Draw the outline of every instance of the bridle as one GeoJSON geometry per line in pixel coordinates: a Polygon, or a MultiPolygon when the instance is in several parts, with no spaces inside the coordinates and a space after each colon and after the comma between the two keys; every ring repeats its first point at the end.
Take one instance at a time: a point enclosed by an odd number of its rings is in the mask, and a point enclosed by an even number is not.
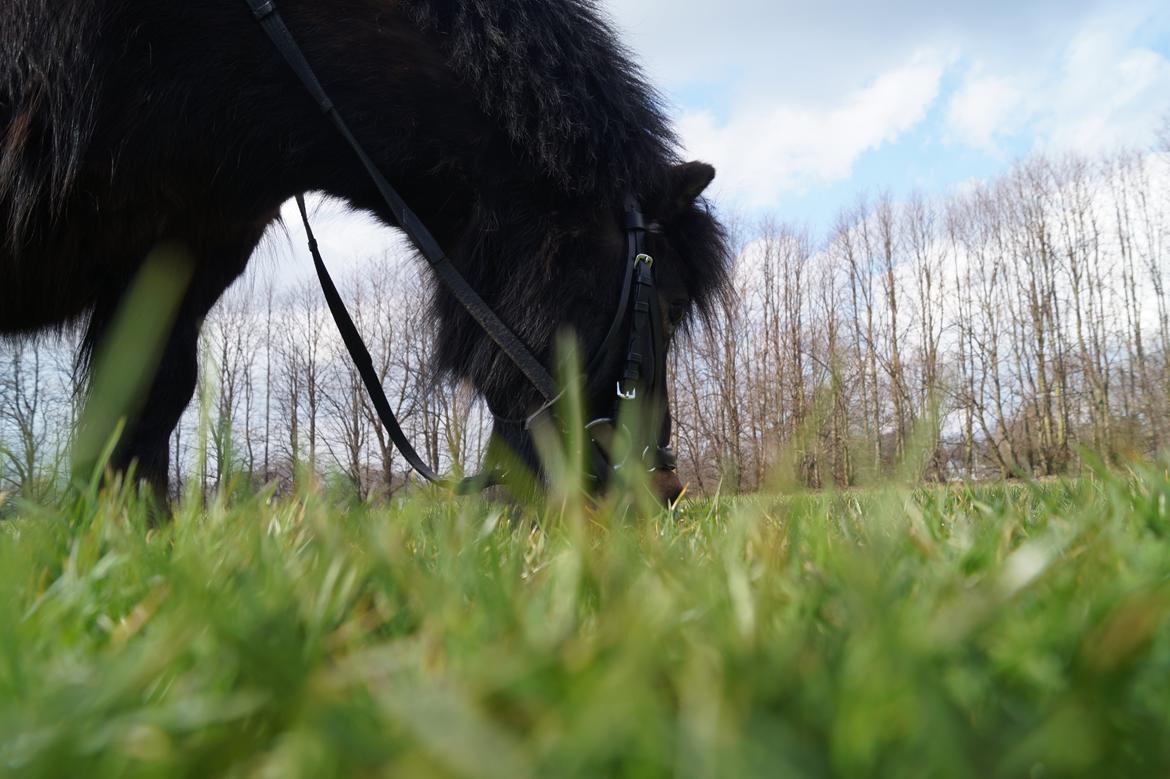
{"type": "MultiPolygon", "coordinates": [[[[626,240],[626,268],[616,313],[601,344],[586,365],[585,376],[593,375],[604,363],[628,326],[629,338],[610,416],[594,419],[585,426],[591,445],[592,477],[601,484],[630,460],[628,455],[618,459],[611,441],[621,432],[631,404],[658,401],[665,407],[666,379],[666,349],[652,258],[644,249],[647,227],[637,198],[631,192],[624,197],[623,224],[626,240]]],[[[358,158],[401,229],[407,234],[444,286],[540,394],[544,403],[521,423],[527,431],[552,411],[562,396],[547,369],[463,278],[424,224],[393,187],[358,142],[328,96],[272,0],[245,0],[253,15],[303,85],[358,158]]],[[[422,459],[407,438],[388,401],[370,355],[326,267],[310,224],[303,194],[295,197],[323,293],[343,341],[365,386],[378,416],[393,442],[413,469],[426,480],[467,492],[497,483],[502,474],[492,471],[451,484],[422,459]]],[[[654,440],[646,439],[639,458],[648,470],[674,470],[676,461],[668,442],[669,428],[662,424],[654,440]]],[[[624,448],[635,451],[638,445],[629,440],[624,448]]]]}

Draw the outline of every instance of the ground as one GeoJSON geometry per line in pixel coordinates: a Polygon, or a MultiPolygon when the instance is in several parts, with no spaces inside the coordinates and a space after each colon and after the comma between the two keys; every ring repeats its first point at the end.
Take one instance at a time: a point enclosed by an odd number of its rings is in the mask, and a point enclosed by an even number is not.
{"type": "Polygon", "coordinates": [[[1170,758],[1170,477],[1161,465],[1038,485],[897,489],[697,501],[649,517],[567,501],[537,510],[434,495],[368,508],[330,489],[308,488],[287,499],[242,494],[180,509],[169,526],[148,530],[143,506],[126,493],[91,491],[52,507],[21,506],[0,528],[0,771],[15,776],[449,776],[453,777],[694,776],[960,776],[1166,775],[1170,758]]]}

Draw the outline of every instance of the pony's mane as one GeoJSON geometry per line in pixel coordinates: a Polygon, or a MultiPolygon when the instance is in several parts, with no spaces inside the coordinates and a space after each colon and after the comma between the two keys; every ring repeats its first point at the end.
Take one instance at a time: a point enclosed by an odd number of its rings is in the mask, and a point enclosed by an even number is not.
{"type": "Polygon", "coordinates": [[[656,179],[666,163],[676,160],[676,138],[665,115],[659,95],[650,87],[611,27],[590,0],[402,0],[402,5],[421,28],[437,37],[452,69],[474,93],[482,109],[503,128],[517,151],[568,194],[608,196],[656,179]]]}
{"type": "Polygon", "coordinates": [[[60,208],[79,171],[90,138],[100,97],[101,63],[89,60],[101,49],[92,43],[102,33],[99,19],[101,4],[86,0],[67,0],[53,4],[53,13],[46,12],[43,0],[4,0],[12,6],[0,18],[0,112],[0,210],[8,215],[9,224],[0,226],[0,240],[13,241],[28,230],[31,223],[47,204],[49,214],[60,208]]]}

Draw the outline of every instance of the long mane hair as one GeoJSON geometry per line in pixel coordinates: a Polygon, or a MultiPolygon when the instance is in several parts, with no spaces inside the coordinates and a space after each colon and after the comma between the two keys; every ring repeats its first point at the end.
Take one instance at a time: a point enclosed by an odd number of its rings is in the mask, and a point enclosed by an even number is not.
{"type": "Polygon", "coordinates": [[[0,245],[14,252],[29,238],[33,229],[46,229],[59,216],[74,186],[99,117],[105,66],[98,58],[106,51],[100,44],[102,4],[80,0],[68,0],[48,8],[44,0],[8,0],[0,18],[0,120],[0,245]]]}

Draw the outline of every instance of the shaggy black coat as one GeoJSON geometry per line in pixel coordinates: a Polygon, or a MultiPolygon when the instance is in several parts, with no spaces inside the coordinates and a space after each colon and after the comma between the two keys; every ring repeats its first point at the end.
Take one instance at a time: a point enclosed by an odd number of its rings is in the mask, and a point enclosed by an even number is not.
{"type": "MultiPolygon", "coordinates": [[[[124,440],[119,459],[138,458],[143,474],[157,482],[165,478],[167,438],[194,388],[198,322],[243,268],[284,201],[297,192],[321,189],[393,223],[351,153],[320,114],[239,0],[5,0],[0,12],[0,334],[33,331],[86,315],[90,346],[100,337],[145,255],[162,241],[182,243],[195,257],[194,273],[152,392],[124,440]]],[[[677,163],[676,142],[659,102],[590,0],[280,0],[281,12],[355,134],[485,299],[547,361],[558,327],[572,326],[588,350],[608,325],[623,267],[619,213],[622,193],[633,190],[662,230],[653,239],[667,304],[704,306],[727,287],[727,258],[722,230],[698,197],[714,173],[707,165],[677,163]]],[[[454,374],[470,379],[500,415],[520,415],[535,400],[530,388],[441,289],[435,298],[442,361],[454,374]]]]}

